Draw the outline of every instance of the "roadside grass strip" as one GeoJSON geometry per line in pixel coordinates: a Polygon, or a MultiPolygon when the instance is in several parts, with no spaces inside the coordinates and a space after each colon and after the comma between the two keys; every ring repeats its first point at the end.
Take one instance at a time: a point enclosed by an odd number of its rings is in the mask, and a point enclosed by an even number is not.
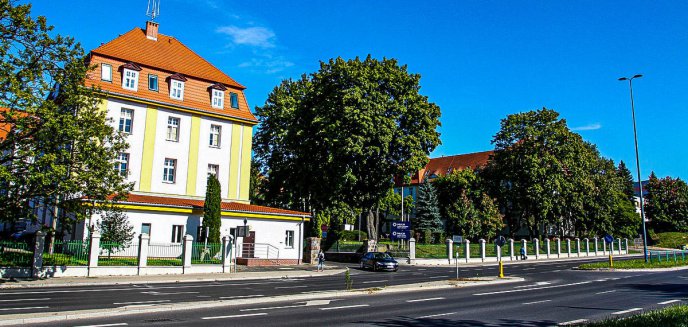
{"type": "Polygon", "coordinates": [[[644,327],[648,326],[675,327],[683,327],[688,326],[688,306],[684,305],[677,305],[658,310],[649,311],[645,313],[625,318],[613,318],[597,322],[593,322],[581,326],[592,327],[644,327]]]}
{"type": "MultiPolygon", "coordinates": [[[[665,260],[660,262],[654,261],[646,263],[643,259],[638,259],[624,260],[614,261],[613,266],[614,269],[641,269],[664,268],[670,268],[675,267],[688,266],[688,260],[684,261],[679,259],[675,261],[671,258],[670,260],[665,260]]],[[[605,262],[588,263],[580,265],[578,268],[584,270],[592,270],[609,268],[609,264],[605,260],[605,262]]]]}

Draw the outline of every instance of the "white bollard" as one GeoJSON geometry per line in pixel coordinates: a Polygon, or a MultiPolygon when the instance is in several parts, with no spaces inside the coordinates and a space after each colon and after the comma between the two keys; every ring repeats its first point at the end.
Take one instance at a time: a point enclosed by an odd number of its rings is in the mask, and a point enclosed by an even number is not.
{"type": "Polygon", "coordinates": [[[468,263],[470,259],[470,242],[467,238],[465,241],[465,255],[466,263],[468,263]]]}
{"type": "Polygon", "coordinates": [[[535,257],[536,260],[539,259],[540,250],[539,247],[539,239],[535,238],[537,239],[534,239],[535,257]]]}
{"type": "Polygon", "coordinates": [[[89,247],[89,259],[88,266],[89,268],[98,266],[98,261],[100,249],[100,244],[101,234],[97,231],[92,231],[91,236],[89,247]]]}
{"type": "Polygon", "coordinates": [[[598,238],[596,237],[592,238],[594,239],[594,256],[597,256],[598,254],[598,238]]]}
{"type": "Polygon", "coordinates": [[[480,245],[481,257],[482,262],[485,262],[486,252],[485,245],[486,247],[486,242],[484,239],[480,239],[479,241],[480,245]]]}
{"type": "Polygon", "coordinates": [[[605,240],[602,240],[603,248],[603,255],[606,255],[607,253],[607,247],[606,243],[607,244],[605,240]]]}
{"type": "Polygon", "coordinates": [[[580,257],[581,248],[580,247],[580,240],[579,238],[575,238],[577,250],[577,257],[580,257]]]}
{"type": "Polygon", "coordinates": [[[222,255],[221,260],[222,264],[223,272],[230,272],[231,270],[231,255],[230,238],[227,236],[223,236],[222,239],[222,255]]]}
{"type": "Polygon", "coordinates": [[[185,268],[189,268],[191,267],[192,255],[192,248],[193,236],[189,235],[190,234],[185,234],[183,237],[183,267],[185,268]]]}
{"type": "Polygon", "coordinates": [[[447,255],[449,264],[451,264],[453,257],[453,240],[451,239],[446,239],[447,249],[447,255]]]}
{"type": "Polygon", "coordinates": [[[571,257],[571,240],[567,238],[566,240],[567,244],[567,253],[568,257],[571,257]]]}
{"type": "Polygon", "coordinates": [[[138,263],[138,267],[145,267],[147,266],[147,262],[149,245],[150,238],[149,234],[145,233],[143,233],[139,235],[139,240],[138,263]]]}
{"type": "Polygon", "coordinates": [[[509,246],[510,260],[513,261],[514,259],[514,240],[510,238],[509,241],[509,246]]]}
{"type": "Polygon", "coordinates": [[[559,238],[555,238],[557,251],[557,258],[560,258],[561,254],[561,240],[559,238]]]}
{"type": "Polygon", "coordinates": [[[621,248],[621,239],[619,239],[621,238],[617,239],[618,247],[618,253],[619,255],[623,254],[621,252],[622,249],[621,248]]]}
{"type": "Polygon", "coordinates": [[[550,257],[551,252],[550,243],[550,239],[548,238],[545,239],[546,254],[546,258],[549,259],[550,257]]]}
{"type": "Polygon", "coordinates": [[[590,255],[589,239],[585,238],[586,248],[586,256],[590,256],[590,255]]]}
{"type": "Polygon", "coordinates": [[[523,239],[522,238],[521,245],[524,250],[525,257],[527,257],[528,254],[527,249],[527,240],[523,239]]]}
{"type": "Polygon", "coordinates": [[[625,254],[629,254],[628,247],[628,239],[626,238],[624,239],[625,247],[625,254]]]}

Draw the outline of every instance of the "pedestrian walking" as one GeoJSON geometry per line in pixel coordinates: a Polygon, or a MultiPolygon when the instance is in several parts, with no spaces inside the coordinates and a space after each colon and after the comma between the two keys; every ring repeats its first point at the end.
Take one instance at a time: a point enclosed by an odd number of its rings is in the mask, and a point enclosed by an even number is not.
{"type": "Polygon", "coordinates": [[[521,260],[525,260],[527,259],[525,247],[521,246],[520,250],[521,260]]]}
{"type": "Polygon", "coordinates": [[[324,268],[325,256],[321,249],[318,254],[318,257],[317,272],[324,271],[324,268]]]}

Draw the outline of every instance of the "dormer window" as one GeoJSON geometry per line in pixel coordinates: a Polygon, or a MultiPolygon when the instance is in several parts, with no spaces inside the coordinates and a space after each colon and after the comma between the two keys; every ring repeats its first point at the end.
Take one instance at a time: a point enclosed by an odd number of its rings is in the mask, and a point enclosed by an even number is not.
{"type": "Polygon", "coordinates": [[[230,99],[231,107],[237,109],[239,108],[238,97],[237,93],[231,92],[230,95],[230,99]]]}
{"type": "Polygon", "coordinates": [[[178,73],[174,74],[169,77],[170,81],[170,98],[178,100],[183,100],[184,94],[184,87],[185,83],[184,83],[187,79],[182,75],[178,73]]]}
{"type": "Polygon", "coordinates": [[[212,92],[212,107],[222,109],[223,107],[224,96],[224,92],[220,90],[217,90],[213,89],[212,92]]]}
{"type": "Polygon", "coordinates": [[[135,64],[130,62],[122,66],[122,71],[123,75],[122,82],[122,88],[133,91],[137,91],[138,85],[139,72],[142,68],[135,64]]]}
{"type": "Polygon", "coordinates": [[[101,64],[101,80],[104,81],[111,82],[112,80],[112,66],[108,64],[103,64],[105,63],[101,64]]]}

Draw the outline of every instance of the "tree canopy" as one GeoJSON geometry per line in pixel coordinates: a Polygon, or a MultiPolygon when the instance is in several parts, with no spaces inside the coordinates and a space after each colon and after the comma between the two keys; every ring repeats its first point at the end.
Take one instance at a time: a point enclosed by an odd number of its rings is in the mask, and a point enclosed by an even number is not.
{"type": "Polygon", "coordinates": [[[213,243],[220,243],[221,225],[221,185],[216,176],[211,174],[209,174],[207,178],[207,186],[204,207],[203,226],[208,228],[208,242],[213,243]]]}
{"type": "Polygon", "coordinates": [[[647,217],[650,221],[650,226],[657,232],[688,232],[688,184],[679,178],[673,178],[669,177],[659,178],[652,171],[646,187],[647,193],[645,207],[647,217]]]}
{"type": "Polygon", "coordinates": [[[0,127],[7,135],[0,138],[0,220],[10,222],[26,218],[37,221],[36,207],[50,208],[46,214],[63,222],[62,226],[69,227],[72,219],[80,220],[111,207],[112,194],[123,195],[131,188],[125,181],[126,176],[113,169],[113,161],[128,147],[124,137],[107,124],[106,111],[98,109],[101,99],[97,90],[84,86],[84,80],[91,67],[84,65],[84,50],[71,38],[53,34],[53,29],[42,16],[34,18],[30,15],[31,5],[18,5],[12,1],[2,0],[0,6],[0,106],[5,108],[0,115],[0,127]],[[99,205],[83,206],[85,200],[99,205]]]}
{"type": "Polygon", "coordinates": [[[362,208],[367,213],[369,238],[376,239],[379,222],[379,203],[391,187],[394,176],[405,176],[422,168],[428,160],[427,155],[440,143],[438,131],[440,108],[420,93],[420,75],[408,73],[406,66],[400,66],[395,59],[376,60],[368,56],[365,60],[336,58],[322,63],[318,71],[294,80],[285,80],[271,92],[264,106],[255,108],[260,123],[254,142],[255,156],[267,178],[265,196],[269,203],[293,209],[313,211],[326,209],[332,202],[341,201],[354,208],[362,208]]]}

